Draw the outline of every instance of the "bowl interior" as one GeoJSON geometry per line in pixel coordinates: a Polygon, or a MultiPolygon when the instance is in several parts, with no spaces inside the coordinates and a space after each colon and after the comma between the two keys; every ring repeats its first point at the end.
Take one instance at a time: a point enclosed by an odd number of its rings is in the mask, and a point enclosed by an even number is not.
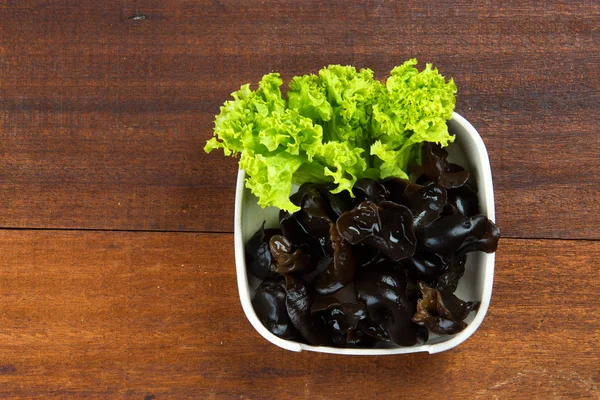
{"type": "MultiPolygon", "coordinates": [[[[477,313],[471,313],[466,321],[469,325],[466,329],[456,335],[442,336],[431,334],[426,344],[418,346],[408,347],[391,346],[372,349],[344,349],[329,347],[313,346],[278,338],[267,330],[258,319],[251,303],[252,295],[261,281],[246,272],[246,266],[244,256],[244,244],[259,228],[264,220],[267,228],[278,228],[279,209],[273,207],[263,208],[257,205],[257,199],[244,185],[245,173],[241,170],[238,175],[235,220],[235,247],[238,284],[242,305],[248,319],[261,335],[278,346],[294,351],[305,350],[341,354],[360,354],[364,355],[408,353],[424,351],[432,353],[446,350],[459,344],[468,338],[481,323],[489,305],[493,277],[494,255],[481,252],[468,253],[465,272],[455,293],[461,299],[467,301],[480,301],[481,305],[477,313]]],[[[477,187],[480,204],[480,212],[493,221],[494,215],[493,190],[488,156],[481,138],[472,126],[456,112],[449,124],[450,132],[456,135],[456,141],[448,146],[449,160],[468,169],[471,174],[471,178],[477,187]]]]}

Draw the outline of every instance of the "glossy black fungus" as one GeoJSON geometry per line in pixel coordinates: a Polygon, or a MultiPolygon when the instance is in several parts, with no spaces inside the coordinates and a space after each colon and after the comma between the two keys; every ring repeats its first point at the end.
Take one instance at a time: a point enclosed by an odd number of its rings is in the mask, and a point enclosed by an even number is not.
{"type": "Polygon", "coordinates": [[[327,308],[316,313],[315,317],[319,322],[324,333],[332,339],[332,345],[339,347],[355,347],[359,345],[364,344],[366,335],[360,330],[359,325],[367,316],[367,310],[363,303],[358,302],[354,303],[350,303],[332,304],[327,308]]]}
{"type": "Polygon", "coordinates": [[[456,289],[458,285],[460,279],[464,274],[465,270],[466,256],[464,255],[452,255],[450,258],[450,265],[447,271],[442,274],[433,282],[434,288],[443,292],[448,292],[453,293],[456,289]]]}
{"type": "Polygon", "coordinates": [[[264,221],[259,229],[248,241],[245,246],[245,256],[248,269],[252,275],[262,279],[269,277],[275,272],[275,268],[269,248],[269,239],[273,236],[282,232],[278,229],[264,229],[265,222],[264,221]]]}
{"type": "Polygon", "coordinates": [[[295,245],[299,246],[306,243],[309,239],[307,232],[301,227],[296,218],[296,213],[291,213],[284,211],[280,211],[279,216],[279,222],[283,235],[295,245]]]}
{"type": "Polygon", "coordinates": [[[402,346],[411,346],[423,342],[422,332],[417,330],[412,320],[415,310],[414,305],[406,294],[406,279],[403,274],[392,272],[370,271],[362,275],[361,279],[356,282],[357,298],[365,304],[368,314],[368,318],[365,325],[365,333],[387,340],[402,346]]]}
{"type": "Polygon", "coordinates": [[[363,243],[359,243],[352,246],[352,252],[354,257],[355,257],[357,269],[365,269],[370,268],[378,264],[378,263],[386,260],[386,257],[377,249],[369,246],[363,243]]]}
{"type": "Polygon", "coordinates": [[[492,253],[496,251],[500,235],[500,228],[484,216],[481,215],[471,218],[480,224],[485,225],[485,229],[481,235],[475,238],[471,238],[462,245],[458,252],[460,254],[464,254],[473,251],[483,251],[487,253],[492,253]]]}
{"type": "Polygon", "coordinates": [[[419,176],[415,181],[416,184],[420,185],[424,185],[430,182],[434,182],[435,184],[435,181],[431,179],[425,174],[424,173],[420,175],[419,176]]]}
{"type": "Polygon", "coordinates": [[[275,269],[277,273],[282,274],[305,273],[310,272],[314,267],[309,256],[304,253],[301,249],[296,249],[294,250],[292,245],[283,235],[274,235],[269,242],[269,246],[272,257],[275,261],[275,269]]]}
{"type": "Polygon", "coordinates": [[[331,294],[323,295],[316,294],[312,303],[311,313],[315,313],[326,310],[328,308],[333,305],[345,304],[358,302],[355,289],[355,283],[351,282],[339,290],[331,294]]]}
{"type": "Polygon", "coordinates": [[[438,218],[442,212],[447,200],[447,194],[444,188],[432,182],[420,187],[415,184],[408,186],[404,194],[406,199],[407,205],[413,214],[414,222],[414,229],[419,229],[423,228],[438,218]]]}
{"type": "Polygon", "coordinates": [[[285,282],[283,277],[277,278],[269,278],[264,280],[256,290],[252,303],[258,317],[262,324],[273,334],[281,338],[291,340],[298,338],[298,333],[291,321],[287,311],[286,302],[286,293],[285,282]]]}
{"type": "Polygon", "coordinates": [[[389,201],[384,201],[379,204],[380,209],[379,214],[382,222],[380,234],[371,238],[367,238],[367,243],[378,249],[392,261],[398,261],[414,254],[416,246],[416,239],[412,224],[413,219],[409,209],[403,206],[389,201]]]}
{"type": "MultiPolygon", "coordinates": [[[[418,241],[421,247],[435,253],[446,254],[450,254],[468,246],[479,241],[486,233],[489,228],[487,217],[480,215],[469,218],[461,214],[455,214],[438,219],[421,231],[417,232],[418,241]]],[[[494,238],[490,233],[489,242],[493,242],[494,238]]],[[[489,247],[493,246],[493,243],[486,243],[489,247]]]]}
{"type": "Polygon", "coordinates": [[[469,173],[460,166],[456,164],[448,163],[445,167],[444,171],[438,179],[438,184],[443,187],[447,189],[457,188],[463,186],[467,181],[469,177],[469,173]]]}
{"type": "Polygon", "coordinates": [[[304,281],[308,284],[312,284],[318,276],[322,274],[330,265],[333,261],[333,255],[329,255],[323,257],[318,260],[315,267],[311,272],[305,273],[302,277],[304,281]]]}
{"type": "Polygon", "coordinates": [[[308,217],[304,211],[301,210],[293,214],[288,213],[284,211],[280,212],[280,226],[283,234],[295,247],[304,248],[305,253],[309,255],[313,260],[317,260],[322,257],[330,255],[330,247],[328,243],[328,234],[324,230],[325,226],[320,219],[308,217]]]}
{"type": "Polygon", "coordinates": [[[381,230],[381,221],[379,217],[379,207],[374,203],[369,201],[365,201],[353,209],[341,215],[336,222],[339,231],[343,238],[352,244],[357,244],[363,241],[368,237],[379,234],[381,230]]]}
{"type": "Polygon", "coordinates": [[[355,197],[355,204],[359,204],[365,201],[369,201],[373,202],[377,204],[382,201],[388,199],[389,193],[385,186],[378,182],[374,180],[365,178],[359,180],[353,185],[352,191],[355,197]]]}
{"type": "Polygon", "coordinates": [[[325,196],[329,202],[330,206],[332,220],[336,220],[340,215],[347,211],[351,210],[353,207],[354,199],[352,199],[347,191],[344,191],[340,193],[334,194],[327,190],[325,192],[325,196]]]}
{"type": "Polygon", "coordinates": [[[457,297],[456,295],[450,292],[438,291],[445,307],[455,320],[463,320],[467,318],[471,311],[475,311],[479,308],[480,302],[466,302],[457,297]]]}
{"type": "Polygon", "coordinates": [[[380,182],[387,190],[389,194],[388,200],[399,204],[404,204],[404,194],[408,186],[413,185],[409,180],[399,178],[392,177],[384,179],[380,182]]]}
{"type": "Polygon", "coordinates": [[[330,247],[328,243],[329,228],[332,223],[328,211],[328,201],[324,199],[319,190],[323,185],[305,184],[300,187],[298,192],[291,197],[292,202],[302,209],[292,215],[286,212],[280,212],[280,225],[284,236],[289,239],[291,243],[298,247],[302,246],[307,247],[306,253],[315,261],[320,257],[328,255],[330,247]]]}
{"type": "Polygon", "coordinates": [[[301,211],[297,213],[299,217],[298,219],[303,228],[309,233],[323,236],[327,235],[331,221],[327,211],[328,206],[325,200],[317,189],[313,187],[313,189],[306,191],[302,197],[300,203],[301,211]]]}
{"type": "Polygon", "coordinates": [[[347,191],[333,195],[331,184],[305,184],[289,199],[301,209],[293,214],[280,212],[280,231],[261,228],[245,246],[249,272],[261,278],[266,278],[256,291],[253,305],[262,323],[277,336],[311,344],[342,347],[372,347],[383,341],[408,346],[426,342],[430,331],[439,334],[455,334],[466,327],[464,320],[477,304],[462,301],[453,294],[465,272],[467,253],[473,251],[492,252],[496,250],[500,234],[498,227],[480,213],[477,192],[467,181],[469,174],[461,166],[447,162],[447,152],[436,145],[426,144],[422,147],[422,165],[413,169],[413,176],[421,174],[415,183],[397,178],[388,178],[379,182],[362,178],[353,187],[352,198],[347,191]]]}
{"type": "Polygon", "coordinates": [[[455,207],[457,211],[468,217],[471,217],[479,213],[479,202],[477,192],[469,183],[465,183],[464,185],[458,188],[450,189],[447,192],[448,200],[448,204],[455,207]]]}
{"type": "Polygon", "coordinates": [[[312,299],[306,284],[300,278],[296,278],[290,275],[285,275],[285,284],[286,294],[285,303],[288,315],[292,324],[309,343],[315,345],[326,345],[331,341],[321,333],[316,325],[316,321],[312,316],[310,311],[311,309],[312,299]]]}
{"type": "Polygon", "coordinates": [[[341,236],[336,225],[332,224],[330,230],[330,240],[333,250],[333,257],[329,265],[317,278],[314,286],[317,294],[329,294],[339,290],[354,279],[356,267],[350,243],[344,240],[341,236]]]}
{"type": "Polygon", "coordinates": [[[423,297],[417,303],[417,310],[413,317],[413,321],[418,324],[425,327],[433,333],[442,334],[454,334],[460,332],[468,325],[463,321],[470,312],[475,309],[477,305],[475,303],[465,302],[459,299],[451,293],[441,293],[437,290],[429,287],[423,282],[419,282],[419,288],[423,297]]]}
{"type": "Polygon", "coordinates": [[[381,182],[388,190],[390,194],[389,199],[394,202],[405,206],[409,208],[413,216],[413,229],[417,230],[424,227],[438,218],[443,211],[447,203],[447,194],[445,189],[439,185],[433,182],[427,182],[422,185],[414,183],[398,178],[388,178],[381,182]]]}
{"type": "Polygon", "coordinates": [[[448,155],[447,151],[442,148],[438,145],[434,143],[425,143],[422,145],[421,162],[421,166],[425,175],[432,181],[437,182],[444,169],[446,163],[446,159],[448,155]]]}
{"type": "Polygon", "coordinates": [[[412,225],[412,215],[408,208],[389,201],[383,201],[378,205],[370,201],[364,201],[352,210],[341,215],[336,223],[341,236],[353,245],[363,242],[379,251],[392,261],[398,261],[412,255],[415,250],[416,240],[412,225]]]}
{"type": "Polygon", "coordinates": [[[359,302],[356,295],[354,283],[351,283],[331,295],[316,295],[312,305],[311,312],[325,335],[332,338],[333,345],[341,347],[355,347],[361,345],[366,346],[370,344],[371,340],[366,340],[367,338],[359,327],[360,323],[366,318],[367,312],[364,303],[359,302]]]}
{"type": "Polygon", "coordinates": [[[330,192],[337,187],[334,183],[323,184],[305,183],[289,198],[294,204],[302,208],[309,214],[319,218],[323,217],[334,221],[344,212],[352,209],[357,200],[351,197],[348,191],[343,191],[339,193],[330,192]]]}
{"type": "Polygon", "coordinates": [[[309,197],[313,198],[321,196],[321,190],[324,185],[323,184],[307,183],[303,183],[298,189],[295,193],[290,196],[290,201],[297,206],[301,206],[305,198],[305,197],[309,197]]]}
{"type": "Polygon", "coordinates": [[[421,250],[418,250],[413,256],[402,261],[402,265],[405,269],[408,276],[415,280],[422,280],[427,282],[431,282],[442,275],[449,269],[451,257],[436,253],[433,253],[421,250]]]}
{"type": "Polygon", "coordinates": [[[440,218],[443,218],[448,216],[461,214],[457,208],[457,207],[452,204],[449,204],[449,203],[445,205],[443,210],[441,214],[440,213],[440,218]]]}
{"type": "Polygon", "coordinates": [[[456,188],[466,184],[470,174],[459,165],[450,163],[446,160],[448,153],[438,145],[433,143],[425,143],[422,148],[422,167],[426,176],[432,181],[447,189],[456,188]]]}

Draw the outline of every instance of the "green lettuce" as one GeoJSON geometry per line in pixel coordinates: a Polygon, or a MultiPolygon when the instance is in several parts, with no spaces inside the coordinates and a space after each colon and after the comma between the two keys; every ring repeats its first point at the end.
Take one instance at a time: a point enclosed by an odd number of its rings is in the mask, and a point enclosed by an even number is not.
{"type": "Polygon", "coordinates": [[[331,182],[336,185],[332,192],[350,191],[357,180],[365,177],[376,179],[392,176],[407,178],[409,165],[419,162],[420,148],[422,142],[438,142],[444,147],[455,139],[448,131],[446,121],[451,118],[455,103],[456,86],[452,80],[447,81],[429,63],[421,73],[415,68],[416,60],[412,59],[393,69],[385,84],[374,79],[372,70],[366,69],[357,70],[350,66],[330,65],[316,74],[292,77],[285,99],[281,92],[282,81],[278,73],[271,73],[264,76],[254,92],[248,83],[232,94],[233,99],[225,102],[215,120],[214,137],[206,143],[205,152],[221,148],[226,156],[240,156],[239,167],[247,172],[246,186],[258,197],[259,206],[275,206],[292,213],[299,208],[288,200],[293,184],[331,182]]]}
{"type": "Polygon", "coordinates": [[[421,73],[414,67],[417,63],[417,59],[411,59],[392,70],[384,88],[380,92],[373,107],[372,118],[372,137],[374,141],[370,149],[370,154],[377,157],[374,164],[381,172],[381,178],[393,176],[408,178],[408,167],[411,161],[419,162],[420,148],[423,142],[435,142],[444,147],[454,141],[454,136],[450,134],[446,123],[452,116],[456,100],[455,95],[457,90],[452,78],[448,82],[429,63],[421,73]]]}

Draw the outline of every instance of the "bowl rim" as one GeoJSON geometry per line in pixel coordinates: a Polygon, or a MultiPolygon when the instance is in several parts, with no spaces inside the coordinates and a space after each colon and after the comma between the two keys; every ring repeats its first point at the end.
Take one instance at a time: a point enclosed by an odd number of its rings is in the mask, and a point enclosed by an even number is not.
{"type": "MultiPolygon", "coordinates": [[[[339,348],[324,346],[315,346],[279,338],[264,327],[258,318],[251,303],[252,295],[249,285],[244,250],[244,245],[242,233],[244,195],[246,191],[244,183],[245,179],[245,171],[240,169],[237,177],[234,220],[234,240],[236,271],[239,295],[243,310],[248,320],[261,336],[277,346],[290,351],[299,352],[303,350],[332,354],[351,355],[381,355],[406,354],[420,352],[437,353],[448,350],[457,346],[469,338],[479,327],[484,319],[490,304],[492,291],[495,259],[495,253],[490,254],[482,253],[482,267],[485,268],[482,295],[479,308],[473,320],[464,330],[444,341],[433,344],[426,344],[409,347],[404,347],[380,349],[367,349],[339,348]]],[[[495,214],[493,186],[489,157],[483,140],[474,127],[462,116],[455,112],[447,124],[462,128],[460,142],[468,142],[468,146],[475,148],[475,159],[469,160],[478,167],[476,171],[480,202],[490,220],[495,221],[495,214]]]]}

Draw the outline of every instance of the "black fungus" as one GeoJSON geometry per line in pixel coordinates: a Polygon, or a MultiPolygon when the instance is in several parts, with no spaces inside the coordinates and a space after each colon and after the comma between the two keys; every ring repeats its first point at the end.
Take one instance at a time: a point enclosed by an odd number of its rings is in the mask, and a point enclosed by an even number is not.
{"type": "Polygon", "coordinates": [[[466,328],[467,324],[463,321],[471,311],[477,307],[477,304],[472,302],[465,302],[457,298],[454,294],[446,292],[442,294],[440,291],[429,287],[423,282],[419,282],[419,286],[422,296],[417,303],[417,310],[412,320],[419,325],[425,327],[430,331],[437,334],[455,334],[466,328]]]}
{"type": "Polygon", "coordinates": [[[419,175],[415,182],[397,178],[388,178],[381,181],[362,179],[355,183],[352,192],[332,193],[333,184],[304,184],[289,199],[301,209],[294,213],[280,212],[280,229],[264,229],[264,223],[245,245],[246,259],[249,272],[263,281],[254,294],[253,305],[260,320],[269,331],[281,338],[322,346],[370,348],[383,341],[405,347],[426,342],[430,333],[453,334],[465,329],[467,315],[477,308],[477,304],[464,301],[453,295],[465,270],[467,253],[474,251],[495,252],[500,235],[498,227],[480,212],[476,187],[468,182],[469,173],[459,165],[448,162],[446,150],[434,144],[424,144],[422,148],[422,165],[413,169],[414,176],[419,175]]]}
{"type": "Polygon", "coordinates": [[[343,213],[352,209],[354,203],[354,199],[352,199],[347,191],[344,191],[340,193],[332,194],[329,190],[325,190],[325,196],[329,202],[331,213],[332,220],[335,220],[343,213]]]}
{"type": "Polygon", "coordinates": [[[363,303],[348,303],[346,304],[334,305],[330,307],[323,313],[320,316],[322,320],[330,330],[333,340],[334,345],[342,347],[356,347],[361,345],[366,346],[372,342],[359,328],[360,323],[366,318],[367,314],[366,308],[363,303]]]}
{"type": "Polygon", "coordinates": [[[465,253],[469,251],[480,250],[490,252],[495,251],[500,232],[496,225],[483,215],[477,215],[469,218],[460,213],[440,218],[421,231],[417,232],[418,241],[420,246],[434,253],[449,254],[459,251],[465,253]]]}
{"type": "Polygon", "coordinates": [[[311,306],[312,302],[311,295],[306,285],[301,279],[286,275],[285,278],[285,283],[286,294],[285,303],[288,315],[292,324],[309,343],[315,345],[325,345],[329,343],[328,338],[324,336],[318,328],[315,320],[311,315],[311,306]]]}
{"type": "Polygon", "coordinates": [[[350,244],[342,238],[336,225],[332,224],[330,230],[330,240],[333,250],[333,257],[329,265],[321,274],[317,276],[314,287],[317,294],[329,294],[339,290],[354,279],[356,267],[355,259],[352,254],[352,249],[350,244]]]}
{"type": "Polygon", "coordinates": [[[402,265],[405,269],[408,276],[415,280],[422,280],[427,282],[431,282],[442,275],[449,269],[451,257],[422,250],[418,250],[413,256],[402,261],[402,265]]]}
{"type": "Polygon", "coordinates": [[[309,272],[314,269],[309,256],[307,255],[299,248],[294,250],[292,244],[283,235],[274,235],[269,242],[270,251],[275,262],[275,269],[277,273],[282,274],[304,273],[309,272]]]}
{"type": "Polygon", "coordinates": [[[259,319],[266,328],[272,333],[280,338],[292,340],[298,338],[298,334],[291,321],[286,308],[286,290],[284,278],[280,277],[278,278],[269,278],[264,280],[256,290],[252,303],[259,319]]]}
{"type": "Polygon", "coordinates": [[[365,201],[369,201],[373,202],[377,204],[382,201],[388,199],[389,193],[385,186],[378,182],[374,180],[365,178],[359,180],[353,185],[352,191],[355,197],[355,205],[365,201]]]}
{"type": "Polygon", "coordinates": [[[357,298],[365,304],[368,314],[367,327],[366,332],[381,339],[387,340],[402,346],[411,346],[423,342],[424,339],[412,320],[415,310],[414,305],[406,293],[406,279],[403,274],[392,272],[371,271],[364,274],[356,283],[357,298]]]}
{"type": "Polygon", "coordinates": [[[447,271],[442,274],[433,282],[435,288],[441,291],[445,291],[453,293],[456,289],[458,285],[460,279],[463,275],[465,271],[466,255],[452,255],[450,258],[450,265],[447,271]]]}
{"type": "Polygon", "coordinates": [[[471,217],[479,213],[479,202],[476,190],[468,183],[458,188],[450,189],[447,192],[448,200],[448,204],[454,206],[457,211],[468,217],[471,217]]]}
{"type": "Polygon", "coordinates": [[[389,178],[383,181],[383,185],[391,192],[390,200],[396,203],[401,204],[410,209],[413,217],[413,229],[418,230],[429,224],[438,218],[443,211],[447,203],[447,193],[445,189],[439,185],[433,182],[428,182],[423,185],[421,185],[397,178],[389,178]]]}
{"type": "Polygon", "coordinates": [[[245,254],[247,266],[250,273],[255,276],[262,279],[266,278],[275,272],[275,268],[269,248],[269,240],[275,235],[282,232],[278,229],[264,229],[265,222],[264,221],[260,228],[248,241],[245,246],[245,254]]]}
{"type": "Polygon", "coordinates": [[[393,202],[383,201],[378,205],[370,201],[364,201],[352,210],[341,215],[336,223],[341,236],[351,244],[363,243],[377,250],[394,262],[410,256],[414,253],[416,241],[412,226],[413,219],[409,209],[393,202]]]}
{"type": "Polygon", "coordinates": [[[432,181],[447,189],[456,188],[465,184],[469,177],[469,173],[460,166],[456,164],[450,163],[447,160],[448,153],[438,145],[433,143],[427,143],[423,145],[422,158],[422,167],[426,176],[432,181]]]}

